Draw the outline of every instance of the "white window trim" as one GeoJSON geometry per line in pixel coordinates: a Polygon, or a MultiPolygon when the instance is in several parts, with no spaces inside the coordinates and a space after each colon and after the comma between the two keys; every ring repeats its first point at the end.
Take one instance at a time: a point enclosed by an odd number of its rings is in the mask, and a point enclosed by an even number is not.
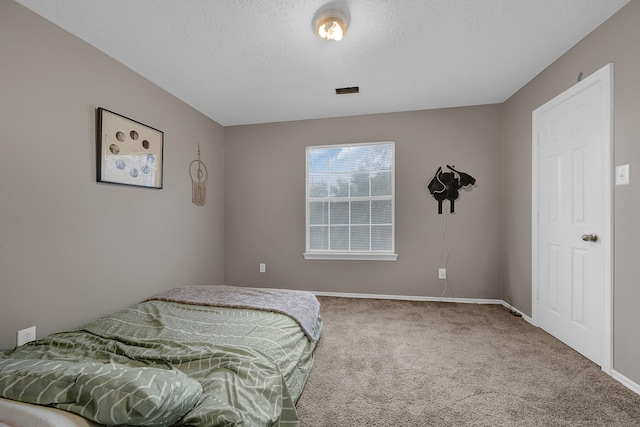
{"type": "Polygon", "coordinates": [[[305,260],[341,260],[364,261],[397,261],[398,255],[395,251],[395,161],[395,141],[378,141],[380,142],[357,143],[353,144],[349,143],[328,145],[310,146],[305,148],[305,229],[306,238],[305,245],[307,251],[302,254],[305,260]],[[392,232],[393,238],[391,251],[385,251],[358,252],[342,251],[309,251],[309,245],[310,222],[309,213],[309,190],[308,149],[317,149],[334,148],[346,146],[369,146],[375,144],[391,144],[393,148],[392,199],[392,232]]]}
{"type": "Polygon", "coordinates": [[[343,253],[335,252],[306,252],[303,254],[305,260],[349,260],[372,261],[396,261],[398,257],[398,254],[384,252],[380,253],[374,252],[359,253],[353,252],[347,252],[343,253]]]}

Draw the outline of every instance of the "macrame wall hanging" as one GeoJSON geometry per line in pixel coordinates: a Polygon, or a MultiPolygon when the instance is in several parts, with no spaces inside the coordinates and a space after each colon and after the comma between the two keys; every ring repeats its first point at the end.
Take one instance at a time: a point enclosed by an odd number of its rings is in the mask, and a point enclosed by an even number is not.
{"type": "Polygon", "coordinates": [[[204,206],[206,202],[206,182],[208,178],[208,172],[205,164],[201,161],[200,146],[198,143],[198,158],[190,163],[189,167],[189,171],[192,182],[192,203],[197,206],[204,206]]]}
{"type": "Polygon", "coordinates": [[[467,173],[458,171],[449,165],[445,166],[452,172],[443,172],[442,167],[439,167],[434,177],[427,186],[430,193],[438,202],[438,214],[442,214],[442,205],[445,200],[450,200],[450,212],[455,213],[455,201],[459,196],[459,189],[474,185],[477,180],[467,173]]]}

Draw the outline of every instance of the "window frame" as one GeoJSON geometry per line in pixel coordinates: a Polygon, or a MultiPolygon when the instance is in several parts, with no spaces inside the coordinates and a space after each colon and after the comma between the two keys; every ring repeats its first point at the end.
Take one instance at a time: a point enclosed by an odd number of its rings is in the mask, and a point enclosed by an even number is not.
{"type": "MultiPolygon", "coordinates": [[[[305,245],[304,259],[309,260],[355,260],[378,261],[396,261],[398,256],[395,252],[395,174],[396,168],[395,141],[381,141],[377,142],[349,143],[326,145],[308,146],[305,150],[305,231],[306,238],[305,245]],[[327,250],[310,249],[311,241],[310,237],[311,223],[310,206],[311,202],[325,201],[329,203],[336,202],[372,201],[381,200],[379,196],[371,196],[371,190],[368,196],[330,196],[316,198],[310,197],[310,163],[309,158],[310,150],[349,148],[365,146],[371,147],[381,145],[390,145],[392,150],[391,175],[391,250],[373,250],[365,251],[325,249],[327,250]]],[[[348,226],[351,230],[351,213],[349,213],[348,226]]],[[[389,197],[385,196],[384,201],[389,197]]],[[[370,220],[369,225],[372,225],[370,220]]]]}

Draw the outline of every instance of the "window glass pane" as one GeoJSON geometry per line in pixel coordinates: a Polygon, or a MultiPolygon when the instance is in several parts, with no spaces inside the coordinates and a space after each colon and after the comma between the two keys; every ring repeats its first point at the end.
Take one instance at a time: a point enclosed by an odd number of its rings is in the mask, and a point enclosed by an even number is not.
{"type": "Polygon", "coordinates": [[[367,201],[356,201],[351,203],[351,224],[370,224],[370,206],[371,202],[367,201]]]}
{"type": "Polygon", "coordinates": [[[309,197],[328,197],[328,175],[311,175],[309,178],[309,197]]]}
{"type": "Polygon", "coordinates": [[[308,152],[308,172],[312,174],[317,173],[328,173],[329,169],[329,149],[309,149],[308,152]]]}
{"type": "Polygon", "coordinates": [[[312,225],[324,224],[328,224],[328,210],[329,202],[309,202],[309,223],[312,225]]]}
{"type": "Polygon", "coordinates": [[[331,184],[330,191],[330,197],[349,197],[349,175],[345,174],[332,174],[330,180],[331,184]]]}
{"type": "Polygon", "coordinates": [[[328,227],[324,226],[312,226],[309,231],[310,247],[311,250],[328,250],[328,227]]]}
{"type": "Polygon", "coordinates": [[[349,224],[349,202],[332,202],[330,205],[330,222],[332,225],[339,224],[349,224]]]}
{"type": "Polygon", "coordinates": [[[371,242],[372,250],[392,250],[392,226],[371,226],[371,242]]]}
{"type": "Polygon", "coordinates": [[[392,169],[393,154],[392,145],[379,145],[371,147],[371,170],[378,171],[387,171],[392,169]]]}
{"type": "Polygon", "coordinates": [[[372,174],[371,179],[371,196],[391,195],[392,179],[391,172],[378,172],[372,174]]]}
{"type": "Polygon", "coordinates": [[[351,197],[369,197],[369,172],[354,172],[351,176],[351,197]]]}
{"type": "Polygon", "coordinates": [[[372,206],[372,215],[371,224],[392,224],[392,200],[376,200],[371,202],[372,206]]]}
{"type": "Polygon", "coordinates": [[[364,171],[370,171],[369,157],[370,147],[368,146],[356,146],[351,148],[350,152],[351,156],[351,172],[364,171]]]}
{"type": "Polygon", "coordinates": [[[394,246],[393,225],[393,216],[394,144],[390,142],[380,143],[348,145],[349,144],[307,148],[307,191],[308,197],[306,207],[308,217],[308,250],[322,252],[352,252],[392,251],[394,246]]]}
{"type": "Polygon", "coordinates": [[[351,226],[351,251],[370,251],[370,228],[367,224],[366,226],[351,226]]]}
{"type": "Polygon", "coordinates": [[[349,250],[349,226],[330,226],[330,250],[349,250]]]}
{"type": "Polygon", "coordinates": [[[329,162],[331,173],[349,173],[349,147],[344,148],[335,148],[330,150],[329,158],[329,162]]]}

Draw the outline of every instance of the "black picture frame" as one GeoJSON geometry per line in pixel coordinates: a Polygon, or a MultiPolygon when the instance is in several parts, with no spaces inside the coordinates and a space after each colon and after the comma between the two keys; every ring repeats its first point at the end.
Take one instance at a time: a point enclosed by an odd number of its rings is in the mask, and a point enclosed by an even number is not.
{"type": "Polygon", "coordinates": [[[97,109],[97,147],[96,151],[97,163],[97,182],[159,189],[163,189],[163,160],[164,132],[101,107],[97,109]]]}

